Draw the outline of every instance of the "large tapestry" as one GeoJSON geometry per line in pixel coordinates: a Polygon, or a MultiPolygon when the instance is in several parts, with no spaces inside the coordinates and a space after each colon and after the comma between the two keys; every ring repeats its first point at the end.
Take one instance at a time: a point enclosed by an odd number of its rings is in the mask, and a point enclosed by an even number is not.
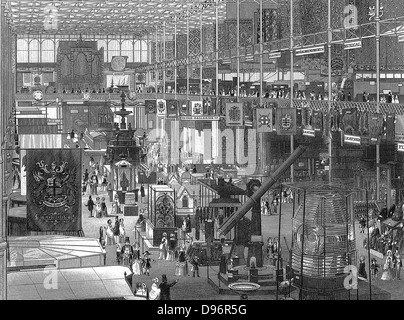
{"type": "Polygon", "coordinates": [[[26,170],[27,172],[27,186],[29,186],[27,194],[27,231],[78,231],[82,230],[81,219],[81,176],[82,158],[81,149],[28,149],[26,158],[27,164],[26,170]]]}

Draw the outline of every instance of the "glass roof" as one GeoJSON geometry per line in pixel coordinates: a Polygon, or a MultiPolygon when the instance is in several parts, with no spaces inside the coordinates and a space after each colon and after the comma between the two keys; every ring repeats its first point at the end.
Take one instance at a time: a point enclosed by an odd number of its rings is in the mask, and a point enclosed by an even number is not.
{"type": "MultiPolygon", "coordinates": [[[[91,35],[130,35],[139,38],[150,33],[154,34],[156,29],[162,32],[164,24],[167,32],[172,31],[177,22],[177,32],[184,32],[186,28],[186,21],[188,17],[190,27],[200,25],[200,19],[202,15],[203,24],[213,24],[216,16],[216,0],[210,0],[104,0],[91,0],[87,1],[77,0],[48,0],[34,1],[20,0],[10,1],[6,0],[5,5],[6,13],[13,30],[16,34],[51,35],[72,35],[76,34],[91,35]]],[[[218,4],[219,21],[226,18],[226,0],[219,0],[218,4]]]]}

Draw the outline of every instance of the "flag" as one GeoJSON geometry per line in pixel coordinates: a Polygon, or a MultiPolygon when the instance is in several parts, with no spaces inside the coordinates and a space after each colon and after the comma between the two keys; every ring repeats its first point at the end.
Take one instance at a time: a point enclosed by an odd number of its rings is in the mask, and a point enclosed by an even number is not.
{"type": "Polygon", "coordinates": [[[226,125],[229,126],[242,126],[243,124],[243,103],[226,103],[226,125]]]}
{"type": "Polygon", "coordinates": [[[203,108],[202,101],[191,101],[191,108],[192,116],[199,116],[203,115],[203,108]]]}
{"type": "Polygon", "coordinates": [[[158,99],[157,102],[157,115],[160,116],[166,116],[167,112],[166,104],[166,100],[162,99],[158,99]]]}
{"type": "Polygon", "coordinates": [[[145,100],[145,108],[146,114],[152,114],[156,113],[156,100],[145,100]]]}
{"type": "Polygon", "coordinates": [[[177,118],[178,116],[178,101],[174,100],[167,100],[167,118],[177,118]]]}
{"type": "Polygon", "coordinates": [[[257,107],[256,112],[257,133],[269,132],[273,132],[272,115],[273,109],[271,108],[258,108],[257,107]]]}
{"type": "Polygon", "coordinates": [[[277,111],[276,115],[277,133],[279,135],[293,135],[297,133],[296,118],[296,109],[294,108],[278,108],[277,111]]]}

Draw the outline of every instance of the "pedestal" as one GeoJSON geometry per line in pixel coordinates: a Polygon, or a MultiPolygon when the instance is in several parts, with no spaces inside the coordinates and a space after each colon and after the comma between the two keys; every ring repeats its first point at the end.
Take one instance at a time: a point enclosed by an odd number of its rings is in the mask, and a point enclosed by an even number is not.
{"type": "Polygon", "coordinates": [[[257,283],[258,285],[258,269],[254,268],[249,270],[249,279],[250,277],[249,281],[253,283],[257,283]]]}
{"type": "Polygon", "coordinates": [[[138,206],[132,205],[124,205],[124,216],[138,216],[138,206]]]}
{"type": "Polygon", "coordinates": [[[112,202],[113,202],[114,198],[113,200],[113,190],[108,190],[109,201],[112,202]]]}
{"type": "Polygon", "coordinates": [[[227,272],[226,257],[225,255],[222,255],[220,260],[219,271],[221,273],[225,274],[227,272]]]}
{"type": "Polygon", "coordinates": [[[248,251],[247,266],[251,267],[250,266],[250,259],[253,255],[256,259],[256,263],[257,263],[256,267],[263,267],[263,256],[262,252],[263,242],[251,242],[248,247],[248,251]]]}

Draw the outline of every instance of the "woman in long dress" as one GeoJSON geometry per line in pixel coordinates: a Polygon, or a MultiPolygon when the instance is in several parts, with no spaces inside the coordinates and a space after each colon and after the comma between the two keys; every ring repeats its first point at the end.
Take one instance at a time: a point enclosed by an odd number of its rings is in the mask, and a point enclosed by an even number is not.
{"type": "Polygon", "coordinates": [[[401,272],[402,262],[400,254],[397,248],[393,257],[394,266],[395,274],[395,280],[401,280],[401,272]]]}
{"type": "Polygon", "coordinates": [[[112,224],[112,220],[110,219],[108,219],[106,229],[106,236],[107,240],[106,243],[107,245],[111,245],[115,244],[114,237],[113,228],[114,230],[114,228],[112,224]]]}
{"type": "Polygon", "coordinates": [[[140,255],[140,246],[138,242],[136,242],[133,247],[133,256],[132,271],[134,275],[141,275],[143,274],[142,269],[142,261],[140,255]]]}
{"type": "Polygon", "coordinates": [[[392,263],[392,252],[393,251],[389,250],[387,251],[387,255],[385,263],[383,267],[383,272],[381,278],[381,280],[391,280],[391,275],[392,263]]]}
{"type": "Polygon", "coordinates": [[[120,219],[119,220],[119,224],[120,222],[119,229],[119,233],[120,233],[119,237],[119,241],[120,243],[124,243],[126,237],[126,233],[124,225],[124,219],[122,218],[120,219]]]}
{"type": "Polygon", "coordinates": [[[161,243],[159,247],[160,251],[159,260],[164,260],[166,259],[167,251],[167,240],[165,236],[163,234],[163,237],[161,241],[161,243]]]}
{"type": "Polygon", "coordinates": [[[186,267],[186,263],[185,248],[182,246],[179,252],[178,259],[178,260],[176,264],[175,275],[178,276],[187,276],[186,267]]]}
{"type": "Polygon", "coordinates": [[[161,288],[160,290],[157,284],[159,281],[160,280],[156,277],[157,278],[153,278],[152,283],[151,289],[149,293],[149,300],[159,300],[160,298],[160,294],[161,288]]]}

